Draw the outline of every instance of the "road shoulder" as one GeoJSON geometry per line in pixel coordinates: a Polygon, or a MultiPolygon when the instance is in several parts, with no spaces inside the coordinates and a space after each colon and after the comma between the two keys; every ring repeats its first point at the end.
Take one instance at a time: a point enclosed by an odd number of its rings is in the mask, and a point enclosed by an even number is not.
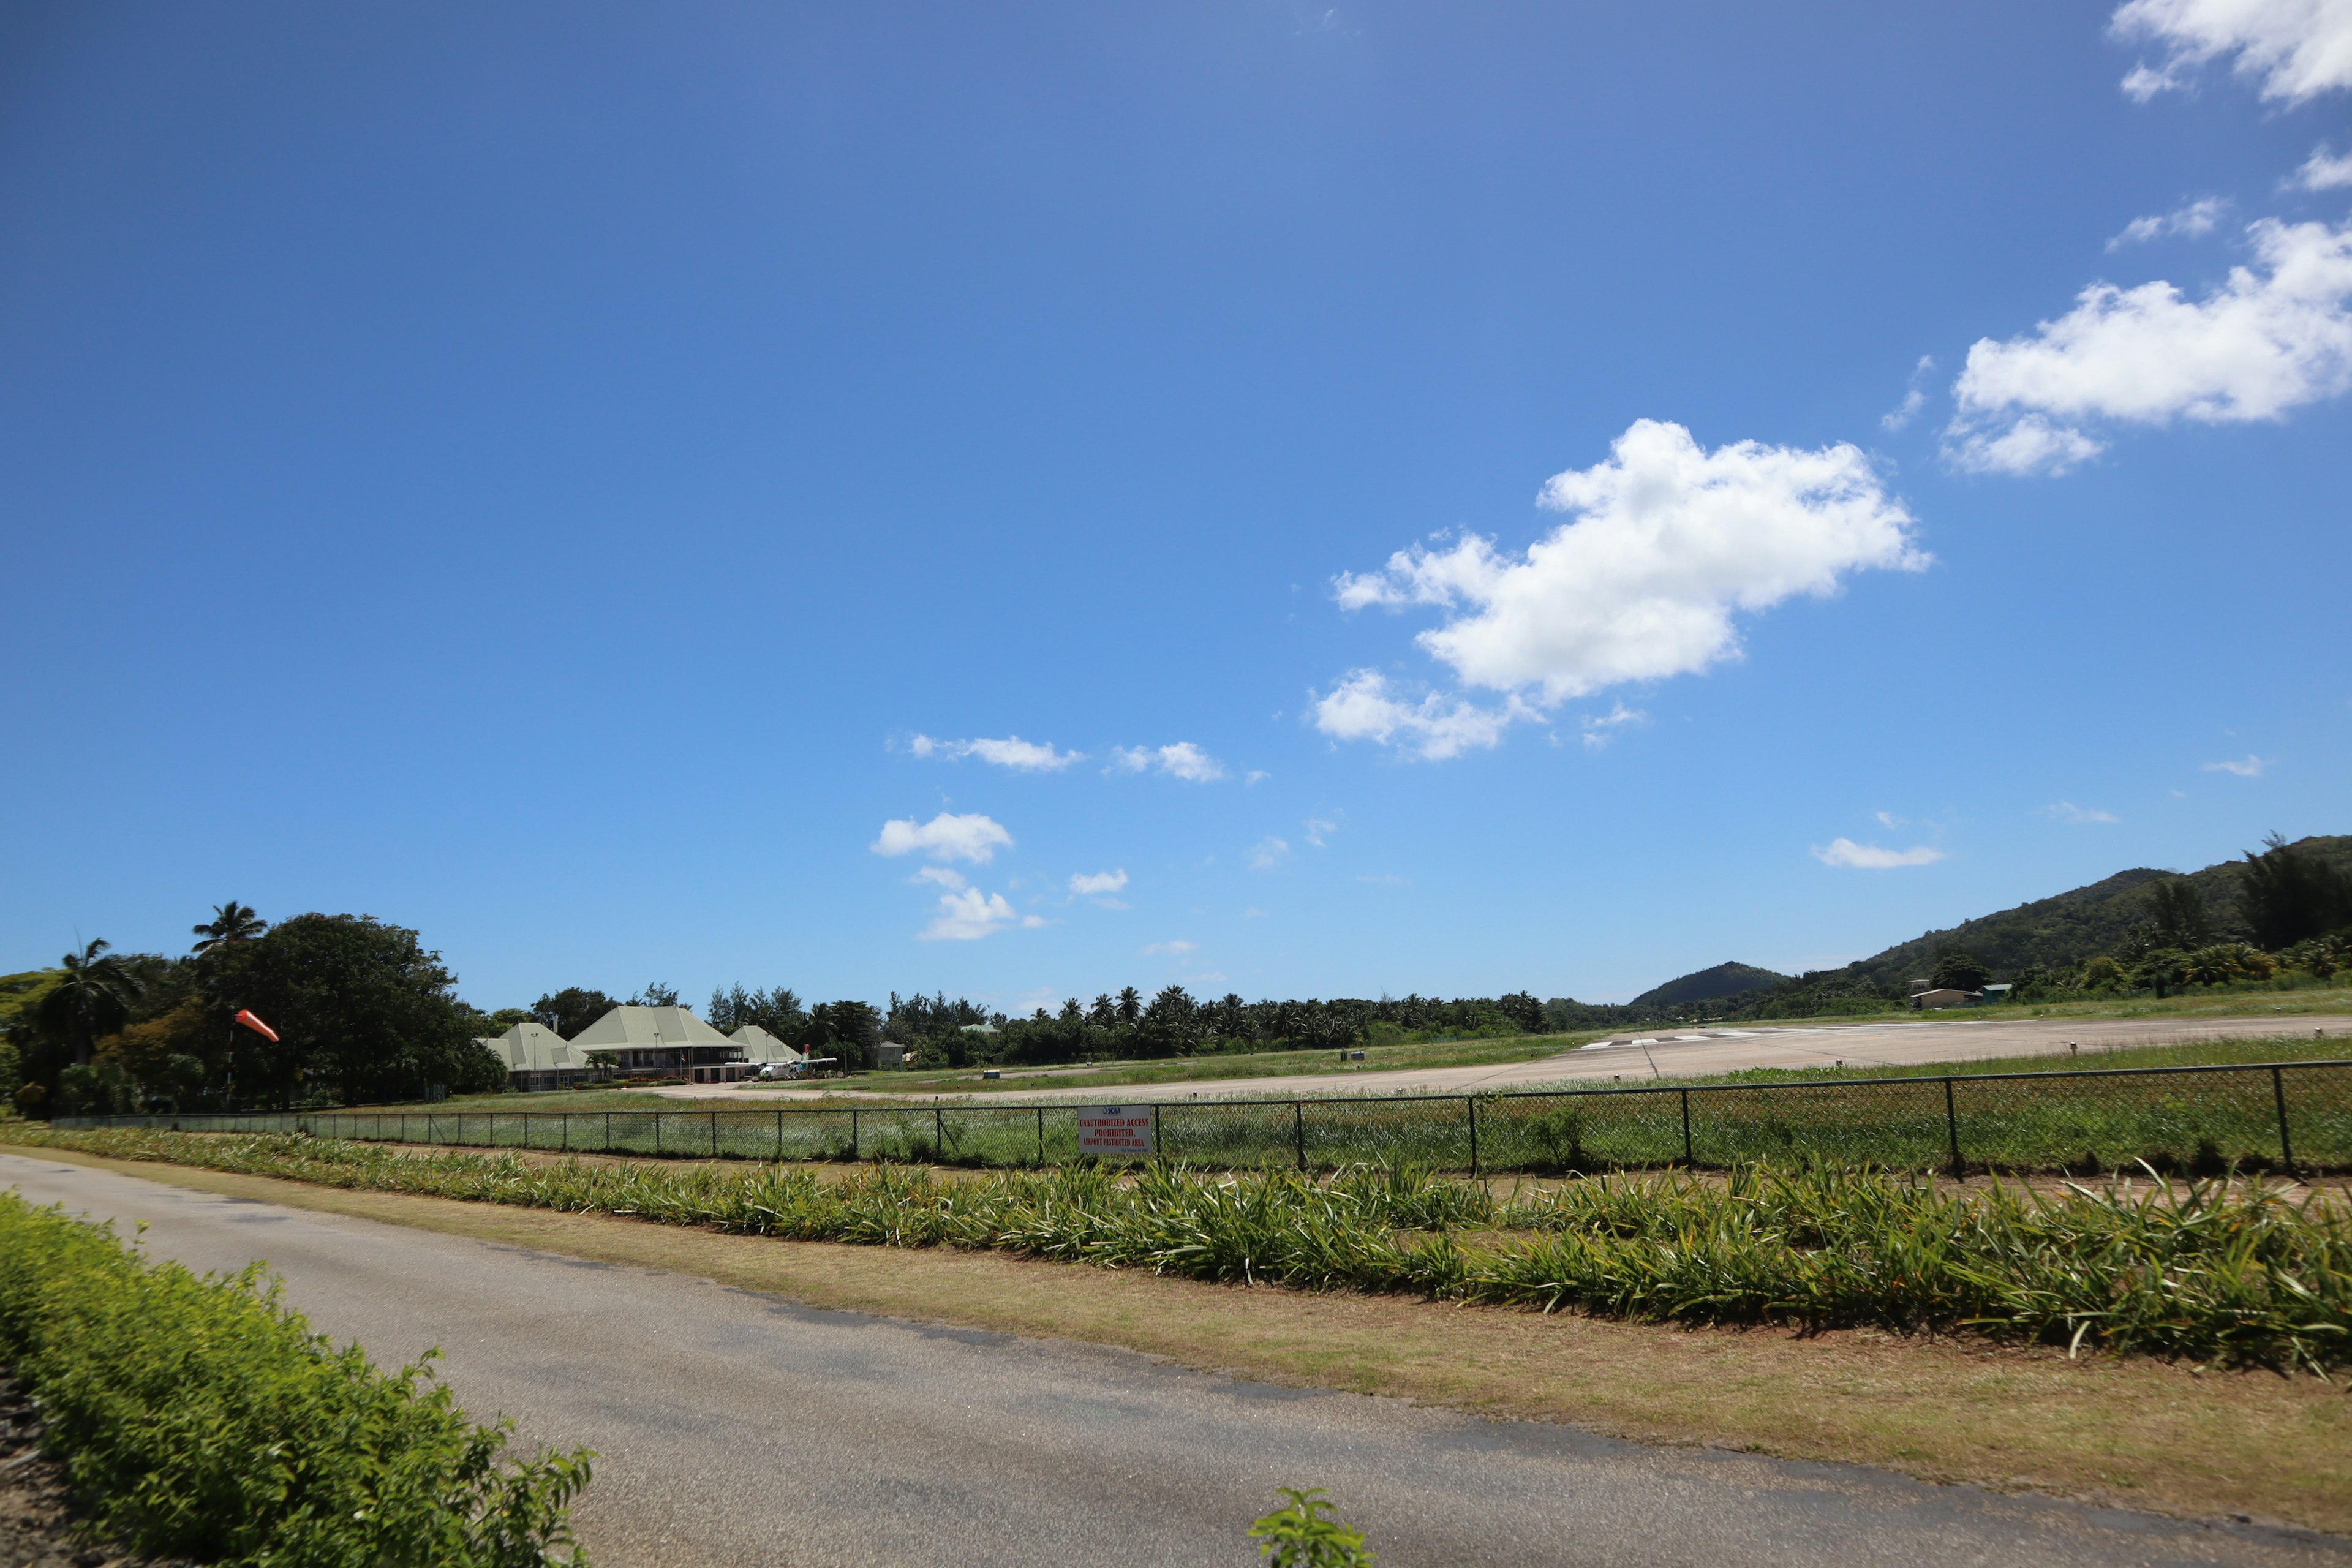
{"type": "Polygon", "coordinates": [[[2231,1517],[2352,1533],[2352,1394],[2308,1377],[2208,1372],[2136,1358],[2069,1361],[2058,1352],[1850,1331],[1807,1336],[1770,1330],[1692,1330],[1388,1298],[1219,1285],[982,1254],[879,1248],[730,1236],[637,1221],[341,1189],[47,1149],[10,1152],[186,1187],[603,1262],[678,1272],[804,1304],[950,1326],[1115,1346],[1270,1384],[1389,1396],[1491,1416],[1558,1422],[1639,1441],[1723,1447],[1785,1458],[1867,1463],[1918,1477],[2204,1517],[2231,1517]]]}

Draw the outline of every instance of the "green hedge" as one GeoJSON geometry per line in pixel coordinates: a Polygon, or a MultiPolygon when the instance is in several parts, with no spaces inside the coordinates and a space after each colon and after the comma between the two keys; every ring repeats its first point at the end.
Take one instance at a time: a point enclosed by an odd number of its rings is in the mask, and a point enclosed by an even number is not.
{"type": "Polygon", "coordinates": [[[142,1553],[260,1568],[532,1568],[586,1560],[572,1547],[566,1504],[590,1479],[586,1452],[501,1465],[508,1428],[474,1426],[422,1363],[389,1375],[373,1368],[357,1344],[338,1351],[279,1300],[279,1286],[257,1265],[236,1277],[198,1277],[177,1264],[149,1262],[105,1226],[83,1223],[0,1192],[0,1354],[43,1410],[46,1447],[66,1464],[71,1486],[103,1528],[142,1553]]]}

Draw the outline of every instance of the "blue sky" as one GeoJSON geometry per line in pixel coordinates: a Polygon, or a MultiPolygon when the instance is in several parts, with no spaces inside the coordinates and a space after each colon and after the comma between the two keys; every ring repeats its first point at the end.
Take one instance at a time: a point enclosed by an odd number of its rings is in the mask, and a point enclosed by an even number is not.
{"type": "Polygon", "coordinates": [[[1615,999],[1722,959],[1815,967],[2136,865],[2196,867],[2285,834],[2352,831],[2345,585],[2352,561],[2352,17],[2301,0],[2134,0],[2133,5],[664,6],[10,6],[0,25],[0,501],[13,581],[0,652],[16,743],[0,784],[0,966],[46,963],[79,937],[176,952],[214,902],[366,912],[419,928],[488,1008],[562,985],[784,984],[820,997],[940,988],[1015,1007],[1131,984],[1262,995],[1500,993],[1615,999]]]}

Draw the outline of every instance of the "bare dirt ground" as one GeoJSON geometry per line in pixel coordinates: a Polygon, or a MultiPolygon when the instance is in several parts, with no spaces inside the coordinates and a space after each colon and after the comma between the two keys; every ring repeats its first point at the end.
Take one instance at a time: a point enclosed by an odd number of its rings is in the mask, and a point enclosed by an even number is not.
{"type": "MultiPolygon", "coordinates": [[[[1384,1071],[1360,1070],[1101,1089],[1083,1087],[971,1096],[995,1104],[1079,1100],[1129,1102],[1233,1096],[1280,1099],[1325,1095],[1463,1093],[1609,1079],[1636,1080],[1712,1075],[1759,1068],[1908,1066],[2011,1057],[2095,1053],[2130,1046],[2305,1033],[2352,1041],[2352,1015],[2174,1016],[2129,1018],[1971,1019],[1959,1017],[1890,1018],[1846,1024],[1762,1026],[1633,1032],[1541,1058],[1510,1063],[1384,1071]]],[[[732,1085],[676,1085],[642,1092],[679,1100],[748,1100],[759,1103],[841,1097],[845,1092],[887,1092],[870,1079],[852,1091],[838,1086],[744,1090],[732,1085]]]]}

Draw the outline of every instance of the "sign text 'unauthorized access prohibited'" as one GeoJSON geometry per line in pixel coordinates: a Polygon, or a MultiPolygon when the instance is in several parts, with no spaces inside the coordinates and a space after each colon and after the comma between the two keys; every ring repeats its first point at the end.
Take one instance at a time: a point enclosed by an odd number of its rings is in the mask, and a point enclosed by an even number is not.
{"type": "Polygon", "coordinates": [[[1088,1107],[1078,1110],[1079,1152],[1083,1154],[1139,1156],[1150,1157],[1154,1152],[1152,1109],[1149,1105],[1124,1107],[1088,1107]]]}

